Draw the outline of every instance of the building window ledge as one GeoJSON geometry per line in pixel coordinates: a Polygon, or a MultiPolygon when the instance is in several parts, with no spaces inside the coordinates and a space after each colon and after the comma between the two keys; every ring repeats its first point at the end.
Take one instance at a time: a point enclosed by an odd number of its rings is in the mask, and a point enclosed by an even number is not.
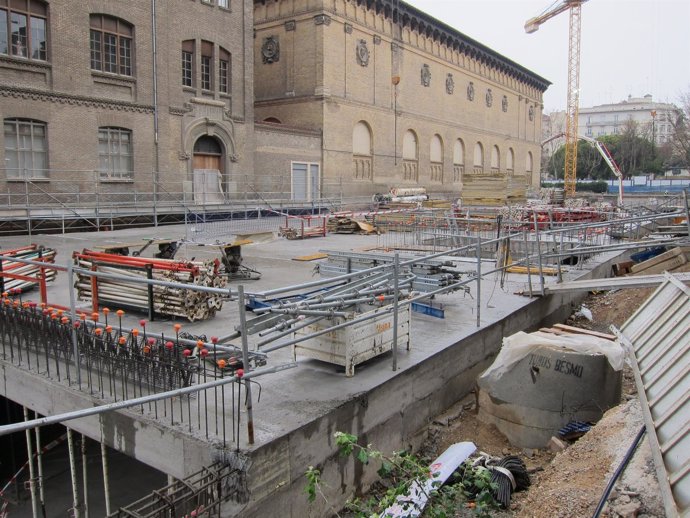
{"type": "Polygon", "coordinates": [[[97,71],[92,70],[91,73],[93,78],[95,82],[99,82],[121,86],[130,86],[136,84],[136,77],[117,75],[119,74],[113,74],[97,71]]]}

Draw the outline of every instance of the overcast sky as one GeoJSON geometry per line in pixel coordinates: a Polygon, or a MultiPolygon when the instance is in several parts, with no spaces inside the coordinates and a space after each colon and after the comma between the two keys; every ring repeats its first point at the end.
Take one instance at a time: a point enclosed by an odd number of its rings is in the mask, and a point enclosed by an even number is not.
{"type": "MultiPolygon", "coordinates": [[[[655,101],[666,101],[679,104],[679,94],[690,92],[690,0],[590,0],[582,5],[581,73],[580,78],[580,107],[586,107],[624,100],[630,95],[638,98],[651,93],[655,101]]],[[[539,15],[554,4],[554,0],[405,0],[405,1],[540,75],[553,83],[544,95],[545,112],[565,109],[567,98],[568,12],[564,12],[547,21],[533,34],[524,33],[524,24],[527,19],[539,15]]]]}

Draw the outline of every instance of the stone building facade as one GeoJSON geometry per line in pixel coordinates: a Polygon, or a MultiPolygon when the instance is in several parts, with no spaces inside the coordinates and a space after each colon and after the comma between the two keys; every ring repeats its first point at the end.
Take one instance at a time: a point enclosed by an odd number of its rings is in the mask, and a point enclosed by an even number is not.
{"type": "MultiPolygon", "coordinates": [[[[366,195],[402,186],[424,187],[432,193],[462,194],[464,202],[499,203],[524,196],[526,186],[538,182],[541,134],[542,96],[549,84],[545,79],[403,2],[395,0],[254,0],[255,115],[257,120],[306,128],[322,133],[322,151],[318,180],[310,179],[305,193],[295,184],[292,194],[296,199],[326,195],[341,186],[348,195],[366,195]],[[323,192],[313,192],[318,184],[323,192]]],[[[283,163],[283,171],[288,173],[292,164],[283,163]]],[[[292,178],[302,179],[293,169],[292,178]]]]}
{"type": "Polygon", "coordinates": [[[252,3],[234,0],[154,0],[150,1],[0,0],[0,114],[4,130],[0,136],[0,193],[24,192],[28,183],[47,192],[61,194],[88,193],[153,193],[168,193],[176,199],[185,191],[193,195],[194,185],[204,181],[195,171],[219,170],[224,191],[233,194],[235,174],[253,171],[252,3]]]}

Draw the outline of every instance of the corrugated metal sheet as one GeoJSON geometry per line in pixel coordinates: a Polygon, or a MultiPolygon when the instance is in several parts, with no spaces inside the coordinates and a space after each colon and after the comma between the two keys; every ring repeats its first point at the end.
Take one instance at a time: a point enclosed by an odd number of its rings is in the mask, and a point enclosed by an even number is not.
{"type": "Polygon", "coordinates": [[[667,516],[690,517],[690,377],[690,289],[672,275],[666,274],[667,279],[632,316],[617,333],[622,342],[628,347],[635,359],[633,368],[662,492],[667,516]]]}

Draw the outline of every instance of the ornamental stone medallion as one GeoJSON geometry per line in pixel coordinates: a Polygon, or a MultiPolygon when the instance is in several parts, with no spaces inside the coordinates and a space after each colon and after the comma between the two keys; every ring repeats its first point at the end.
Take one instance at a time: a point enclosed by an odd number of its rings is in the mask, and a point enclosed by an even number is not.
{"type": "Polygon", "coordinates": [[[367,44],[366,40],[360,39],[357,44],[356,49],[356,57],[358,64],[364,67],[368,66],[369,62],[370,54],[367,44]]]}
{"type": "Polygon", "coordinates": [[[279,61],[280,54],[279,43],[278,38],[274,36],[270,36],[265,38],[261,50],[263,62],[265,64],[269,64],[274,63],[279,61]]]}
{"type": "Polygon", "coordinates": [[[452,74],[448,73],[446,79],[446,90],[447,94],[452,95],[454,91],[454,79],[452,74]]]}
{"type": "Polygon", "coordinates": [[[491,89],[487,89],[487,91],[485,97],[486,106],[489,107],[491,107],[493,102],[493,97],[491,89]]]}
{"type": "Polygon", "coordinates": [[[470,82],[467,87],[467,98],[469,101],[473,101],[475,93],[474,86],[473,82],[470,82]]]}
{"type": "Polygon", "coordinates": [[[421,84],[426,87],[430,87],[431,75],[430,68],[428,64],[424,64],[422,67],[421,72],[421,84]]]}

